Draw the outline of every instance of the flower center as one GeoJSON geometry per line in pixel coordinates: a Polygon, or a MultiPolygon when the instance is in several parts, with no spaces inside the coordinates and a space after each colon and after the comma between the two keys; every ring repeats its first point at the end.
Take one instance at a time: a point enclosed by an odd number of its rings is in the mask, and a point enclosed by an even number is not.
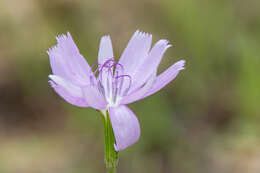
{"type": "Polygon", "coordinates": [[[131,87],[132,79],[130,75],[124,74],[124,70],[123,66],[111,58],[106,61],[102,64],[96,63],[92,65],[91,69],[93,72],[91,77],[90,75],[90,80],[91,84],[97,87],[99,92],[104,96],[108,103],[108,106],[118,106],[122,97],[126,95],[131,87]]]}

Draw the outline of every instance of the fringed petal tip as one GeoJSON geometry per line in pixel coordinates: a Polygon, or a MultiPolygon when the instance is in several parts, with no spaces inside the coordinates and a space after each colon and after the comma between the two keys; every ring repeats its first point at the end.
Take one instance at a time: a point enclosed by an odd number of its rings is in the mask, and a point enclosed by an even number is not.
{"type": "Polygon", "coordinates": [[[177,69],[178,68],[180,70],[181,70],[185,69],[186,61],[185,60],[181,60],[175,63],[177,69]]]}
{"type": "Polygon", "coordinates": [[[166,39],[162,39],[158,41],[155,45],[159,47],[162,47],[160,46],[164,47],[165,51],[166,50],[171,47],[172,47],[172,45],[168,43],[170,42],[166,39]]]}
{"type": "Polygon", "coordinates": [[[110,40],[110,38],[111,40],[110,35],[105,35],[101,37],[101,41],[102,39],[106,40],[110,40]]]}
{"type": "Polygon", "coordinates": [[[185,69],[185,60],[180,60],[171,66],[158,76],[156,78],[151,88],[150,89],[142,98],[144,98],[148,96],[157,92],[165,86],[170,82],[175,79],[175,78],[181,70],[185,69]]]}
{"type": "Polygon", "coordinates": [[[121,104],[128,104],[144,98],[158,91],[174,79],[178,74],[181,70],[185,69],[185,60],[180,60],[174,64],[161,74],[159,76],[155,77],[151,76],[150,78],[143,87],[129,95],[124,97],[121,101],[121,104]]]}
{"type": "Polygon", "coordinates": [[[53,53],[54,52],[58,49],[57,45],[55,45],[53,46],[46,51],[46,52],[50,57],[53,53]]]}
{"type": "Polygon", "coordinates": [[[57,44],[48,49],[46,52],[50,57],[51,55],[52,54],[58,51],[59,47],[60,44],[65,42],[69,39],[73,40],[72,39],[72,37],[70,33],[68,31],[67,34],[61,34],[57,36],[56,35],[57,44]]]}
{"type": "Polygon", "coordinates": [[[146,38],[150,38],[148,37],[152,38],[152,34],[144,32],[138,29],[137,31],[136,29],[136,32],[134,34],[135,37],[146,38]]]}
{"type": "Polygon", "coordinates": [[[80,53],[74,41],[69,32],[65,33],[67,34],[62,34],[56,37],[57,43],[56,45],[47,50],[47,54],[49,55],[50,63],[52,71],[53,74],[56,75],[60,76],[69,80],[73,83],[77,85],[80,85],[88,83],[90,67],[85,59],[80,53]]]}
{"type": "Polygon", "coordinates": [[[56,84],[51,80],[48,80],[49,85],[53,88],[54,88],[56,84]]]}
{"type": "Polygon", "coordinates": [[[59,43],[67,40],[68,39],[72,39],[72,37],[70,33],[68,32],[65,34],[61,34],[57,36],[56,37],[57,42],[59,43]]]}
{"type": "Polygon", "coordinates": [[[111,44],[111,39],[110,35],[105,35],[101,37],[101,41],[100,41],[102,45],[103,43],[101,42],[104,42],[105,43],[105,46],[112,46],[110,45],[106,45],[107,44],[111,44]]]}

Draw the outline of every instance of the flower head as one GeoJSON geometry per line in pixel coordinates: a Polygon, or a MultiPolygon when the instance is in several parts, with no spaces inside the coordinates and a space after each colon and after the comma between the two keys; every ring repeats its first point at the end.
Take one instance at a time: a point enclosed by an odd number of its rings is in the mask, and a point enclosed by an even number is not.
{"type": "Polygon", "coordinates": [[[49,49],[47,52],[50,58],[50,62],[53,74],[49,75],[51,85],[58,94],[68,102],[74,105],[82,107],[91,107],[98,110],[104,111],[108,110],[110,119],[116,140],[115,148],[117,151],[122,150],[133,144],[139,139],[140,133],[140,127],[138,119],[132,111],[125,105],[142,99],[157,92],[176,77],[180,70],[184,69],[185,61],[181,60],[171,66],[161,74],[157,76],[157,70],[164,53],[171,46],[166,39],[159,40],[151,49],[152,35],[138,31],[136,31],[129,42],[118,62],[115,61],[112,48],[112,44],[109,36],[103,36],[100,42],[100,46],[98,54],[98,62],[90,66],[80,53],[69,32],[68,34],[57,36],[57,45],[49,49]]]}

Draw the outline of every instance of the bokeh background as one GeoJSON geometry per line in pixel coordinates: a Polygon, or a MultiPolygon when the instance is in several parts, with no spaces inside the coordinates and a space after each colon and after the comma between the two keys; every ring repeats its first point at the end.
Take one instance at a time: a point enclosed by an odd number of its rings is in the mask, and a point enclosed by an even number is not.
{"type": "Polygon", "coordinates": [[[0,173],[94,173],[105,172],[103,156],[103,121],[94,109],[74,107],[63,100],[48,86],[48,75],[51,71],[46,50],[56,43],[55,36],[70,31],[81,52],[91,65],[97,60],[98,45],[101,35],[111,34],[115,54],[118,58],[135,30],[139,29],[153,34],[153,43],[162,37],[167,39],[175,46],[167,51],[160,66],[160,72],[178,60],[183,59],[187,61],[186,69],[180,73],[178,77],[164,89],[150,97],[130,105],[140,120],[142,132],[139,142],[120,153],[119,173],[241,173],[260,173],[260,167],[260,70],[260,0],[254,0],[144,0],[110,0],[0,0],[0,173]]]}

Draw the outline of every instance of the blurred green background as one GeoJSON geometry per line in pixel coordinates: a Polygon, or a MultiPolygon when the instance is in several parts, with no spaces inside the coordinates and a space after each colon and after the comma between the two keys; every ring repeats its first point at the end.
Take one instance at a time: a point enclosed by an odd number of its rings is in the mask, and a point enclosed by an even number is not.
{"type": "Polygon", "coordinates": [[[167,51],[159,69],[161,72],[177,60],[183,59],[187,61],[186,69],[179,74],[177,78],[161,91],[146,99],[130,105],[140,120],[142,130],[139,142],[120,153],[118,173],[246,173],[260,173],[260,76],[260,0],[254,0],[152,0],[110,0],[0,0],[0,173],[94,173],[105,172],[103,154],[103,121],[94,109],[75,107],[67,103],[56,94],[48,84],[48,75],[51,71],[46,50],[56,43],[55,36],[70,31],[81,52],[91,65],[96,61],[99,42],[102,35],[110,34],[117,60],[135,30],[139,29],[153,34],[153,43],[162,37],[167,39],[175,46],[167,51]]]}

